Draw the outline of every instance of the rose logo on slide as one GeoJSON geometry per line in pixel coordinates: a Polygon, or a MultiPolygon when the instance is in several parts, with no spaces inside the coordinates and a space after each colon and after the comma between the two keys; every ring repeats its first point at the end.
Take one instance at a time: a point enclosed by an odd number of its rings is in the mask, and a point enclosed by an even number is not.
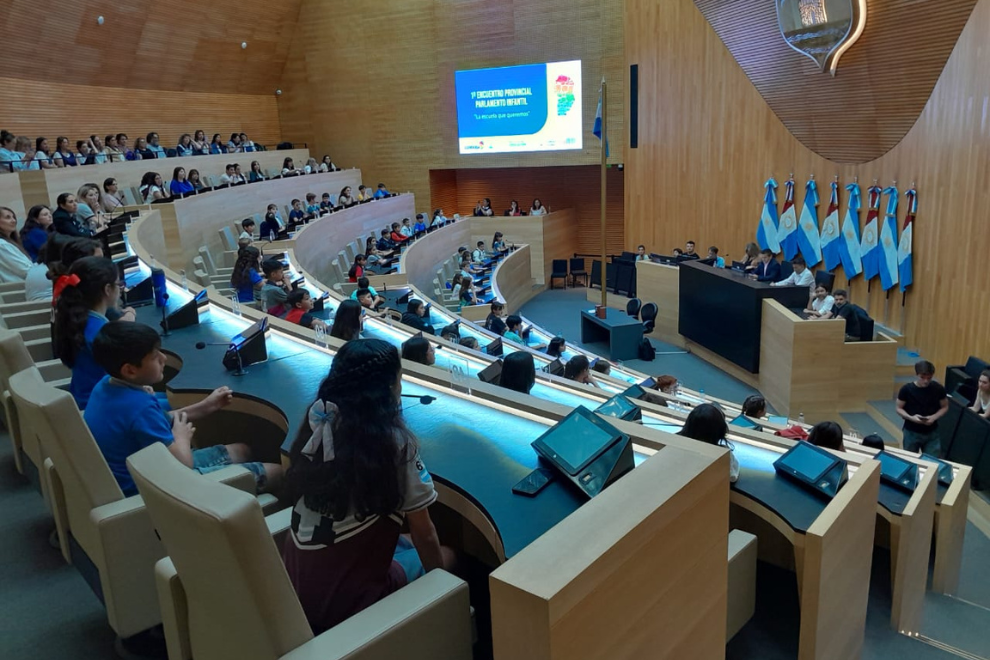
{"type": "Polygon", "coordinates": [[[557,112],[558,116],[565,116],[571,109],[574,104],[575,98],[574,92],[575,84],[573,80],[569,77],[564,75],[559,75],[555,82],[555,87],[557,98],[557,112]]]}

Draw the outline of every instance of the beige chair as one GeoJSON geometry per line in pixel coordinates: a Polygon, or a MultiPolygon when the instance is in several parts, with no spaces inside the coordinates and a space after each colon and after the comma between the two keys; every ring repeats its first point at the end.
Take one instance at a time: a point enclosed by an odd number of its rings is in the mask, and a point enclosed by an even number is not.
{"type": "MultiPolygon", "coordinates": [[[[32,434],[46,456],[45,471],[61,549],[65,560],[75,565],[105,606],[110,625],[120,637],[127,638],[162,623],[154,583],[154,565],[165,553],[139,496],[124,497],[71,396],[43,381],[37,368],[31,367],[10,376],[9,390],[25,433],[32,434]]],[[[207,475],[189,474],[199,480],[224,480],[231,485],[253,493],[255,486],[254,475],[240,466],[231,466],[207,475]]]]}
{"type": "MultiPolygon", "coordinates": [[[[0,402],[3,408],[4,420],[12,442],[15,467],[20,474],[24,474],[23,455],[27,455],[36,468],[43,493],[45,489],[40,477],[43,470],[43,460],[40,447],[33,439],[25,446],[19,417],[9,393],[9,379],[13,375],[36,365],[26,345],[23,337],[19,332],[0,327],[0,402]]],[[[56,387],[66,387],[69,381],[70,371],[56,359],[39,365],[39,370],[45,380],[56,387]]]]}
{"type": "Polygon", "coordinates": [[[193,477],[161,446],[151,446],[129,457],[128,465],[169,555],[155,569],[170,660],[275,660],[340,659],[467,660],[471,658],[471,623],[467,584],[444,571],[434,571],[315,638],[288,577],[260,507],[249,496],[193,477]]]}

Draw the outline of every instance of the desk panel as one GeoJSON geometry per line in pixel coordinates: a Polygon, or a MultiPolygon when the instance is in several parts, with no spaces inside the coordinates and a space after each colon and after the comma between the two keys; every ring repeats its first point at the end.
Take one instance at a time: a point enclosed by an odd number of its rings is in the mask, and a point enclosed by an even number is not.
{"type": "Polygon", "coordinates": [[[495,269],[492,275],[493,294],[506,304],[506,313],[511,314],[518,314],[521,307],[540,291],[535,286],[531,262],[531,247],[527,245],[521,245],[501,261],[495,269]]]}
{"type": "MultiPolygon", "coordinates": [[[[654,302],[659,307],[653,337],[670,344],[684,348],[685,342],[679,331],[679,267],[655,263],[648,261],[638,261],[636,265],[636,286],[637,296],[643,303],[654,302]]],[[[616,296],[620,303],[626,299],[616,296]]]]}
{"type": "Polygon", "coordinates": [[[102,188],[102,182],[111,176],[116,179],[121,190],[140,186],[142,176],[148,171],[159,172],[167,185],[171,179],[174,168],[197,169],[202,176],[210,175],[219,176],[225,173],[226,163],[239,163],[245,176],[251,171],[251,162],[257,160],[266,174],[269,169],[281,170],[284,159],[289,156],[297,167],[303,167],[310,156],[308,148],[288,150],[186,157],[166,158],[144,161],[133,161],[61,168],[21,173],[25,190],[25,203],[29,206],[36,204],[44,204],[55,208],[56,197],[63,192],[75,192],[85,183],[95,183],[102,188]]]}
{"type": "Polygon", "coordinates": [[[31,205],[25,207],[19,175],[15,173],[0,173],[0,205],[6,206],[12,209],[15,213],[18,219],[20,225],[22,225],[26,217],[26,212],[31,205]]]}

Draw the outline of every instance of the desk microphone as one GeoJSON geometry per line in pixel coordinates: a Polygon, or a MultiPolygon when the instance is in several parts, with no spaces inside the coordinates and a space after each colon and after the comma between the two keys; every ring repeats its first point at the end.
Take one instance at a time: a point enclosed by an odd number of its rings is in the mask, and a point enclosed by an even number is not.
{"type": "MultiPolygon", "coordinates": [[[[236,370],[232,371],[232,375],[237,376],[242,376],[247,374],[248,372],[243,366],[242,359],[239,347],[233,349],[237,362],[237,366],[236,370]]],[[[231,350],[231,342],[201,342],[196,343],[196,349],[201,350],[209,346],[224,346],[231,350]]]]}
{"type": "Polygon", "coordinates": [[[204,342],[200,341],[195,344],[195,349],[201,350],[209,346],[222,346],[229,347],[231,342],[204,342]]]}
{"type": "Polygon", "coordinates": [[[400,396],[404,398],[413,398],[418,399],[420,404],[424,405],[428,405],[435,401],[437,397],[429,395],[423,395],[401,394],[400,396]]]}

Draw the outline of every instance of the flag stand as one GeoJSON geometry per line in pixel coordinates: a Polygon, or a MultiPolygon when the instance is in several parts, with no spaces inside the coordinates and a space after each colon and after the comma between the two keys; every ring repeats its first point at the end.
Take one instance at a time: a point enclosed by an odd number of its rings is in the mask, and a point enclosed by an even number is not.
{"type": "Polygon", "coordinates": [[[601,134],[600,138],[601,148],[601,195],[600,206],[601,214],[600,223],[602,256],[601,267],[601,286],[602,296],[601,305],[603,309],[607,307],[607,264],[606,223],[607,139],[607,89],[606,82],[603,75],[600,92],[601,100],[601,134]]]}

